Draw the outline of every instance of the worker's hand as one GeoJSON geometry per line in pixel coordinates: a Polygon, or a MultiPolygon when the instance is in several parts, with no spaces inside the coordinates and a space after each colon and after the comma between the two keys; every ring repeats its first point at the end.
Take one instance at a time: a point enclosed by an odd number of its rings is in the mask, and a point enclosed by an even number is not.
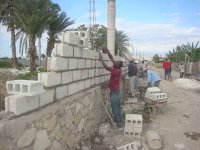
{"type": "Polygon", "coordinates": [[[104,44],[102,47],[102,51],[105,53],[107,53],[108,50],[106,46],[104,44]]]}

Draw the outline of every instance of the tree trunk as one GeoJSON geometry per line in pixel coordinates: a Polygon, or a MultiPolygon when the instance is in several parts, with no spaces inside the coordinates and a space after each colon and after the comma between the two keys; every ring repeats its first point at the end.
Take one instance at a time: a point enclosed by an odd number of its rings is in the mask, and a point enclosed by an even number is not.
{"type": "Polygon", "coordinates": [[[30,34],[29,37],[29,47],[30,61],[30,70],[31,72],[36,71],[36,65],[35,61],[36,57],[36,53],[35,40],[35,36],[30,34]]]}
{"type": "Polygon", "coordinates": [[[17,63],[16,52],[15,37],[15,32],[14,23],[12,23],[10,24],[11,34],[11,40],[12,54],[12,66],[13,68],[17,68],[17,63]]]}
{"type": "Polygon", "coordinates": [[[115,55],[115,15],[116,11],[115,0],[108,0],[108,13],[107,28],[107,48],[111,51],[109,52],[113,55],[115,55]]]}
{"type": "Polygon", "coordinates": [[[38,45],[39,59],[39,67],[41,67],[41,39],[42,35],[39,35],[38,40],[38,45]]]}
{"type": "Polygon", "coordinates": [[[55,37],[54,39],[55,36],[54,35],[50,35],[49,38],[47,45],[47,52],[46,53],[47,57],[51,57],[51,54],[55,44],[55,37]]]}

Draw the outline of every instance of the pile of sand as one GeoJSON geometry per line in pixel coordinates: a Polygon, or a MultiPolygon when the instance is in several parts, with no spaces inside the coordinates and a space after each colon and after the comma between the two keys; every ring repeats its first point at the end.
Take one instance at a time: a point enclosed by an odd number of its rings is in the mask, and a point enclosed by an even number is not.
{"type": "Polygon", "coordinates": [[[196,80],[192,79],[184,78],[180,78],[173,81],[178,87],[179,87],[187,89],[200,89],[200,82],[196,80]]]}

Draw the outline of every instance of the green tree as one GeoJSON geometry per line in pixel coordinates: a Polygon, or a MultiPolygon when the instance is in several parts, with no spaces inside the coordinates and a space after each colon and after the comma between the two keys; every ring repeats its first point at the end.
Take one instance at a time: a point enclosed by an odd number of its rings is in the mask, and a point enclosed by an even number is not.
{"type": "Polygon", "coordinates": [[[115,50],[115,55],[117,55],[123,58],[126,58],[126,55],[128,52],[127,46],[129,45],[129,39],[127,35],[122,31],[116,31],[115,50]]]}
{"type": "Polygon", "coordinates": [[[158,54],[156,54],[153,56],[153,60],[155,63],[159,63],[160,62],[160,58],[158,54]]]}
{"type": "Polygon", "coordinates": [[[54,10],[50,9],[52,4],[50,0],[28,0],[30,1],[24,0],[17,0],[10,4],[13,7],[14,11],[13,11],[16,15],[17,23],[18,21],[18,27],[21,29],[19,30],[23,32],[27,35],[28,39],[29,50],[28,51],[30,55],[30,71],[35,71],[36,69],[35,58],[36,60],[36,48],[35,43],[37,35],[39,35],[47,25],[52,16],[53,13],[54,15],[54,10]]]}
{"type": "Polygon", "coordinates": [[[66,13],[62,12],[62,13],[56,15],[51,21],[48,26],[47,31],[48,36],[47,41],[48,39],[47,47],[47,51],[46,53],[47,57],[51,57],[51,54],[54,47],[54,44],[59,42],[58,35],[62,32],[68,27],[74,23],[74,21],[70,21],[70,17],[67,17],[66,13]]]}
{"type": "Polygon", "coordinates": [[[17,68],[17,63],[16,50],[15,31],[15,16],[14,16],[12,7],[9,5],[8,4],[6,0],[0,0],[0,23],[3,25],[7,26],[7,31],[10,31],[11,35],[11,41],[12,57],[12,66],[13,68],[17,68]]]}

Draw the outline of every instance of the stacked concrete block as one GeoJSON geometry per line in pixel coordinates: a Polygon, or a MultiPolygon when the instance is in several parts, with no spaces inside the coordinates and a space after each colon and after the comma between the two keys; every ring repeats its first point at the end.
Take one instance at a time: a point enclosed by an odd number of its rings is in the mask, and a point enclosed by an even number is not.
{"type": "Polygon", "coordinates": [[[119,147],[117,147],[117,150],[139,150],[139,149],[141,146],[142,145],[138,142],[133,142],[129,143],[119,147]]]}
{"type": "Polygon", "coordinates": [[[56,99],[58,100],[63,98],[67,96],[68,96],[68,85],[64,85],[62,86],[56,87],[56,99]]]}
{"type": "Polygon", "coordinates": [[[68,57],[72,57],[73,55],[73,47],[75,46],[65,43],[59,43],[57,44],[56,45],[56,56],[68,57]]]}
{"type": "Polygon", "coordinates": [[[167,93],[162,93],[160,89],[157,87],[150,87],[152,88],[148,88],[145,94],[145,98],[151,100],[153,100],[159,102],[166,102],[167,100],[167,93]]]}
{"type": "Polygon", "coordinates": [[[72,75],[73,81],[77,81],[81,79],[81,70],[73,70],[73,74],[72,75]]]}
{"type": "Polygon", "coordinates": [[[51,61],[50,64],[50,70],[55,71],[64,71],[68,69],[68,59],[67,58],[57,57],[53,57],[49,60],[51,61]]]}
{"type": "Polygon", "coordinates": [[[151,95],[149,94],[154,94],[159,93],[162,91],[157,87],[151,87],[147,88],[146,92],[146,96],[151,95]]]}
{"type": "Polygon", "coordinates": [[[134,114],[126,114],[125,121],[124,135],[127,136],[135,137],[137,138],[141,137],[142,130],[142,126],[143,120],[142,115],[134,114]]]}
{"type": "Polygon", "coordinates": [[[82,48],[75,46],[74,47],[74,57],[80,58],[81,56],[82,58],[82,48]]]}
{"type": "Polygon", "coordinates": [[[76,69],[78,68],[78,59],[74,58],[69,58],[69,64],[68,62],[69,66],[68,68],[69,70],[76,69]]]}
{"type": "Polygon", "coordinates": [[[79,43],[79,36],[78,35],[73,32],[75,31],[69,31],[65,32],[62,32],[62,34],[61,41],[65,43],[68,43],[73,45],[77,45],[78,47],[79,43]]]}
{"type": "Polygon", "coordinates": [[[31,96],[15,95],[11,95],[13,96],[9,96],[5,98],[5,112],[8,113],[10,112],[15,114],[16,115],[20,115],[33,110],[37,108],[39,108],[39,102],[38,95],[36,96],[31,96]]]}
{"type": "Polygon", "coordinates": [[[27,80],[14,80],[10,81],[7,81],[6,83],[7,93],[10,94],[18,94],[27,96],[31,96],[36,95],[40,93],[44,92],[43,83],[41,81],[27,80]]]}
{"type": "Polygon", "coordinates": [[[86,66],[86,60],[84,59],[78,59],[78,69],[84,69],[86,66]]]}
{"type": "Polygon", "coordinates": [[[55,91],[54,89],[47,89],[49,90],[45,90],[44,93],[39,94],[39,107],[41,107],[53,102],[54,101],[54,97],[55,91]]]}
{"type": "Polygon", "coordinates": [[[62,84],[66,84],[72,82],[73,80],[73,71],[68,71],[66,72],[62,72],[61,75],[62,79],[61,77],[61,82],[62,84]]]}
{"type": "Polygon", "coordinates": [[[154,94],[150,94],[148,98],[155,101],[160,102],[166,102],[167,100],[167,93],[158,93],[154,94]]]}
{"type": "Polygon", "coordinates": [[[99,130],[99,134],[102,135],[107,135],[110,129],[110,124],[108,123],[102,123],[101,125],[100,123],[99,130]]]}
{"type": "MultiPolygon", "coordinates": [[[[62,84],[61,83],[61,73],[51,72],[40,72],[42,73],[38,73],[38,80],[42,82],[45,87],[50,87],[58,85],[62,84]]],[[[64,78],[62,82],[66,82],[66,79],[65,81],[64,78]]]]}

